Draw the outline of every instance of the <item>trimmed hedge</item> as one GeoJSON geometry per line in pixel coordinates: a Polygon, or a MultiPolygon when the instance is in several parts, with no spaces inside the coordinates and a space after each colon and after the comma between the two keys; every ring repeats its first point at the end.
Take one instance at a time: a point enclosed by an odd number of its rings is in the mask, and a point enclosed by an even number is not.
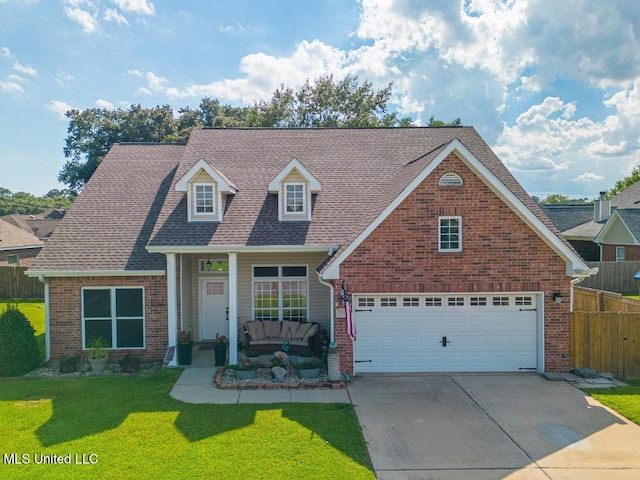
{"type": "Polygon", "coordinates": [[[35,331],[25,315],[14,305],[7,305],[4,310],[0,315],[0,377],[7,376],[19,376],[32,370],[40,364],[40,354],[35,336],[35,331]]]}

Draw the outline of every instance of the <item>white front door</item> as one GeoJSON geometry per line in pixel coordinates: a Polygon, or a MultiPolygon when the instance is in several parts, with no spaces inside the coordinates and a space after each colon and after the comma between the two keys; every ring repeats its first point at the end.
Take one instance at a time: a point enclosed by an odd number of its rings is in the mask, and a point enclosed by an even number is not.
{"type": "Polygon", "coordinates": [[[215,338],[217,334],[229,337],[228,308],[228,278],[207,278],[200,281],[200,328],[201,340],[211,340],[215,338]]]}

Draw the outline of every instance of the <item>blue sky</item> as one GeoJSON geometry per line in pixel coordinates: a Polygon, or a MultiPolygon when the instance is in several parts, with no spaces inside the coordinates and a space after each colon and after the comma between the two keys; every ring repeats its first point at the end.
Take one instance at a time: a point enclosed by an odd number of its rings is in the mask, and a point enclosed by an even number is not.
{"type": "Polygon", "coordinates": [[[63,188],[56,178],[65,161],[63,147],[68,123],[63,113],[70,108],[126,108],[132,104],[196,107],[205,95],[233,105],[252,104],[255,100],[268,99],[281,83],[297,88],[306,80],[331,72],[337,79],[352,73],[380,88],[394,81],[393,109],[416,120],[416,124],[426,123],[431,115],[446,121],[460,116],[464,125],[473,125],[531,195],[544,197],[552,193],[593,198],[640,165],[640,11],[635,0],[590,1],[566,0],[364,0],[288,1],[240,0],[232,2],[193,0],[0,0],[0,187],[41,195],[54,188],[63,188]]]}

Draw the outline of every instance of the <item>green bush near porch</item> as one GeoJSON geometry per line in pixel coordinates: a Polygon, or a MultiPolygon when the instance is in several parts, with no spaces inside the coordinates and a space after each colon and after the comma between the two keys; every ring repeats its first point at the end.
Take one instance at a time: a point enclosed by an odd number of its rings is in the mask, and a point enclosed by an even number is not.
{"type": "Polygon", "coordinates": [[[171,398],[169,394],[182,369],[167,369],[147,377],[57,378],[26,378],[3,380],[0,386],[0,435],[3,439],[3,453],[16,453],[19,460],[24,453],[31,460],[29,464],[9,464],[5,461],[1,467],[2,477],[16,479],[47,478],[246,478],[375,479],[352,404],[319,404],[219,405],[187,404],[171,398]],[[70,454],[72,465],[34,464],[34,454],[66,456],[70,454]]]}

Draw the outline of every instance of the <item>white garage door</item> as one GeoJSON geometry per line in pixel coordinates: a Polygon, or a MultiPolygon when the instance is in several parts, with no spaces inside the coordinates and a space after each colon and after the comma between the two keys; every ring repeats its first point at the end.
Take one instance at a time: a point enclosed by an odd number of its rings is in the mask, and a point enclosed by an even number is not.
{"type": "Polygon", "coordinates": [[[355,373],[376,372],[466,372],[479,371],[486,372],[535,370],[537,365],[537,296],[529,294],[497,294],[470,295],[450,294],[426,295],[422,294],[393,296],[359,295],[354,298],[354,316],[358,338],[354,344],[355,373]]]}

